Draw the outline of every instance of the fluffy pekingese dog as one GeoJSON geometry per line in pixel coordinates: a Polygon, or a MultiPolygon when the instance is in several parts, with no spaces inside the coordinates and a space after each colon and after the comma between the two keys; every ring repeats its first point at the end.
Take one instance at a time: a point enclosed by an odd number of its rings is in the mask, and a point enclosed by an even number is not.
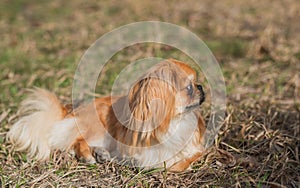
{"type": "Polygon", "coordinates": [[[185,63],[171,59],[156,64],[138,81],[131,88],[128,95],[119,97],[111,96],[95,99],[93,103],[70,110],[67,106],[62,105],[55,95],[45,90],[39,89],[34,89],[29,97],[22,102],[20,110],[22,116],[12,127],[8,133],[8,139],[15,145],[18,150],[27,150],[29,157],[33,157],[39,160],[47,160],[54,150],[74,152],[78,158],[90,163],[95,163],[99,156],[106,156],[117,158],[133,159],[136,165],[147,167],[157,167],[165,165],[170,171],[182,171],[188,168],[190,164],[199,158],[204,151],[204,140],[205,124],[199,112],[200,105],[205,100],[205,95],[201,85],[196,83],[196,72],[185,63]]]}

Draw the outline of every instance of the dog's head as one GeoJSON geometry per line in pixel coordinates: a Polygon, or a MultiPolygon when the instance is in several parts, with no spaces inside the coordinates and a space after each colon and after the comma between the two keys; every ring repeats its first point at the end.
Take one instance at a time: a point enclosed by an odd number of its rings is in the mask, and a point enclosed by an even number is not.
{"type": "Polygon", "coordinates": [[[188,113],[198,108],[205,99],[205,94],[201,85],[196,82],[196,71],[186,64],[176,60],[170,59],[157,64],[149,70],[147,74],[142,77],[131,89],[128,96],[129,106],[131,113],[130,124],[130,128],[139,131],[146,132],[152,130],[158,130],[161,132],[165,132],[169,127],[170,121],[181,114],[188,113]]]}

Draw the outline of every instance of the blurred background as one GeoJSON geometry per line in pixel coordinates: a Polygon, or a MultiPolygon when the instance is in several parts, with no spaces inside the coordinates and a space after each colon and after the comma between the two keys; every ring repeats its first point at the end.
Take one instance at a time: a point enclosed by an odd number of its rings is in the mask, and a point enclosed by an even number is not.
{"type": "MultiPolygon", "coordinates": [[[[35,184],[43,185],[54,180],[61,185],[67,184],[73,181],[75,185],[90,185],[100,182],[96,173],[104,171],[111,179],[103,181],[103,185],[131,183],[135,186],[158,185],[234,185],[241,186],[266,185],[299,187],[299,171],[300,79],[300,2],[296,0],[267,0],[263,1],[253,0],[244,1],[228,0],[145,1],[118,0],[106,1],[59,1],[17,0],[13,1],[3,0],[0,3],[0,122],[0,143],[1,183],[3,187],[8,184],[29,185],[35,184]],[[227,107],[226,119],[215,145],[214,157],[209,156],[205,162],[201,161],[194,166],[193,170],[181,175],[153,173],[143,174],[136,178],[136,170],[126,169],[125,175],[122,167],[105,171],[105,167],[101,165],[80,173],[74,173],[72,177],[63,175],[72,169],[80,167],[67,163],[58,165],[54,162],[52,167],[31,165],[24,167],[27,158],[23,154],[13,152],[10,145],[5,142],[5,134],[16,118],[16,112],[20,102],[26,95],[26,89],[36,86],[48,89],[57,93],[62,101],[70,102],[73,77],[77,66],[85,50],[102,35],[120,26],[134,22],[149,20],[169,22],[184,27],[193,32],[206,43],[219,62],[224,75],[227,89],[227,107]],[[234,166],[229,162],[235,160],[234,166]],[[44,178],[38,178],[48,173],[44,178]],[[91,177],[85,178],[88,173],[91,177]]],[[[112,58],[110,68],[105,72],[105,76],[99,84],[98,95],[106,94],[117,75],[115,70],[119,70],[132,61],[147,57],[177,58],[183,60],[188,59],[185,55],[167,46],[154,44],[132,46],[123,50],[112,58]]],[[[205,105],[203,112],[205,117],[209,118],[209,105],[205,105]]]]}

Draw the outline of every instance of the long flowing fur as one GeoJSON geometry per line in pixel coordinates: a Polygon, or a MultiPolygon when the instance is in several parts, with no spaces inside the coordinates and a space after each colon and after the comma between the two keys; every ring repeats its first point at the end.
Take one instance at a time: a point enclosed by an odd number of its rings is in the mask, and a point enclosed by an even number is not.
{"type": "Polygon", "coordinates": [[[73,121],[66,122],[66,120],[60,122],[64,117],[66,113],[64,108],[60,102],[54,94],[42,89],[34,88],[36,89],[30,90],[31,94],[22,102],[19,112],[21,118],[14,124],[10,130],[7,135],[8,139],[14,144],[17,150],[22,151],[27,150],[29,157],[32,158],[34,157],[39,160],[44,160],[48,159],[52,150],[55,149],[65,148],[69,147],[70,143],[65,140],[68,131],[74,129],[73,121]],[[53,132],[58,125],[60,125],[60,134],[53,134],[53,132]],[[52,143],[48,142],[52,139],[52,143]]]}
{"type": "Polygon", "coordinates": [[[8,139],[15,145],[18,150],[26,150],[30,158],[35,158],[39,160],[47,160],[54,149],[65,151],[73,150],[78,158],[93,164],[98,157],[103,155],[103,151],[107,151],[113,157],[122,159],[133,158],[139,166],[162,166],[163,161],[170,170],[179,171],[187,169],[191,163],[201,156],[203,149],[203,137],[206,126],[197,109],[204,100],[203,92],[200,86],[195,83],[196,73],[193,69],[181,62],[172,60],[159,63],[151,69],[134,85],[126,96],[113,97],[109,96],[97,99],[88,105],[79,107],[68,113],[66,109],[60,102],[54,94],[42,89],[34,89],[26,100],[21,104],[20,113],[21,117],[12,127],[8,134],[8,139]]]}

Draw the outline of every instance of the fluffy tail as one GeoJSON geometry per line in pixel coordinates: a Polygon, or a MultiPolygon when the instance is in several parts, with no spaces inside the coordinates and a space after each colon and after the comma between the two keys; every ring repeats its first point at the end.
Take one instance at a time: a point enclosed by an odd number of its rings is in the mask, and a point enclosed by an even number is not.
{"type": "Polygon", "coordinates": [[[52,150],[57,149],[67,149],[77,137],[77,133],[74,122],[74,118],[64,119],[65,114],[65,109],[55,95],[45,90],[36,88],[32,90],[27,99],[22,102],[21,107],[19,111],[22,117],[13,125],[7,135],[8,139],[15,145],[16,149],[22,151],[27,150],[29,157],[39,160],[47,160],[49,157],[52,150]]]}

